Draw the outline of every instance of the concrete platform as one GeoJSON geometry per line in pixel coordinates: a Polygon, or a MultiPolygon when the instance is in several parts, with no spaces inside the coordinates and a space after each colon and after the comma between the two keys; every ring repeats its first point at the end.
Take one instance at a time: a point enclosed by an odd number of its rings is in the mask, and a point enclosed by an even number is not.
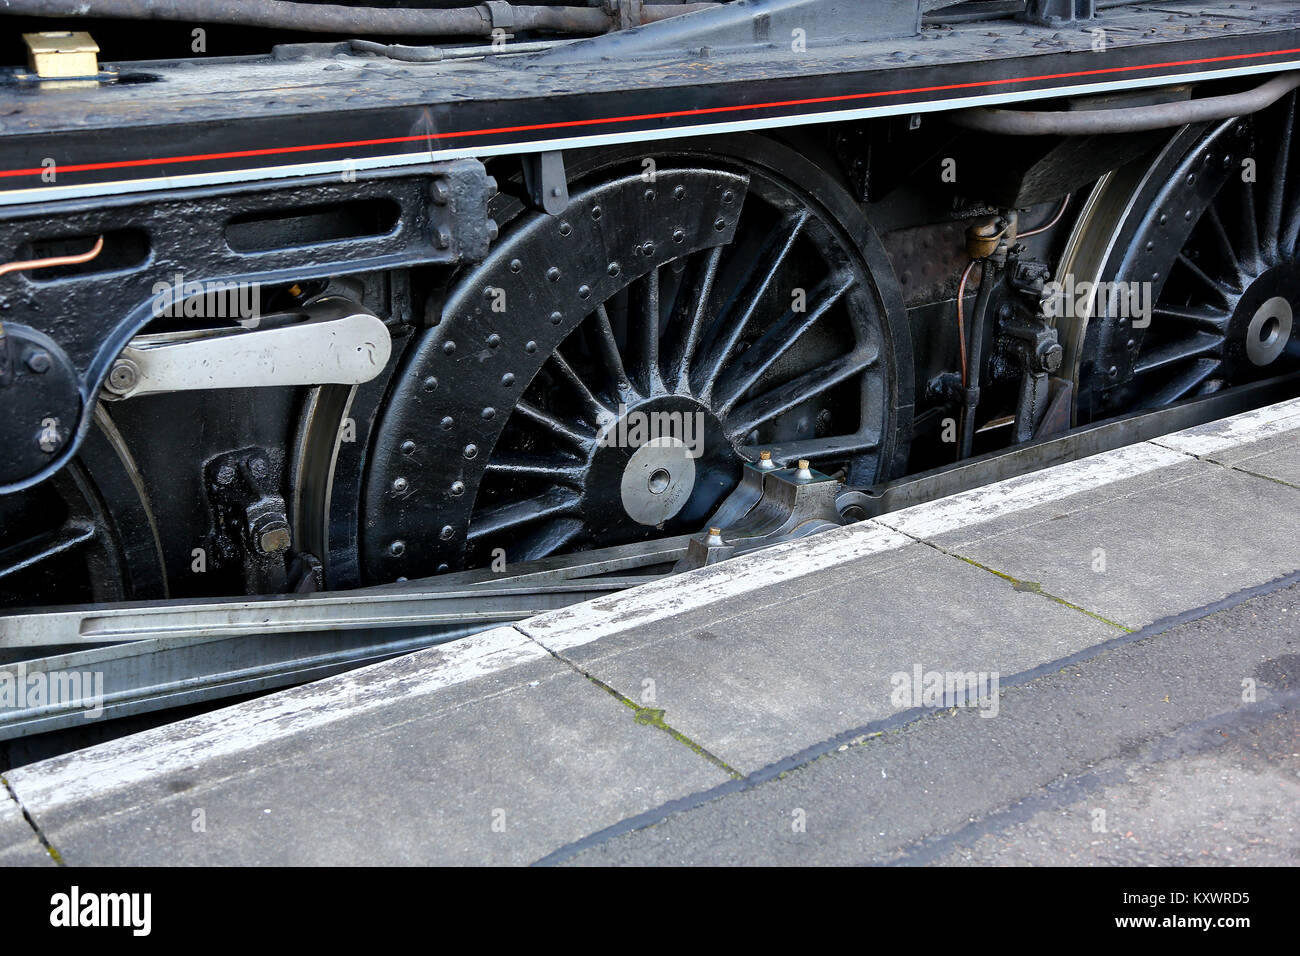
{"type": "MultiPolygon", "coordinates": [[[[1201,825],[1255,850],[1255,863],[1300,859],[1300,805],[1294,739],[1300,640],[1288,614],[1300,614],[1300,538],[1300,399],[930,503],[370,667],[11,771],[4,778],[44,839],[70,864],[335,863],[1152,862],[1201,825]],[[983,697],[963,700],[921,692],[931,674],[981,676],[983,697]],[[1098,808],[1149,838],[1137,853],[1090,828],[1098,808]],[[1226,756],[1215,733],[1259,738],[1226,756]]],[[[11,813],[0,812],[0,863],[42,862],[18,857],[11,813]]],[[[1216,862],[1238,860],[1211,839],[1198,844],[1216,862]]]]}

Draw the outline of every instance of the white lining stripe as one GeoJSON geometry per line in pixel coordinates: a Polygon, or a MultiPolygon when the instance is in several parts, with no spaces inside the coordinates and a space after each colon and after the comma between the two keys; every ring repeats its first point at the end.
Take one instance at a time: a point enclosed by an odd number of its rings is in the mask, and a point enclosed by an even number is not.
{"type": "Polygon", "coordinates": [[[901,548],[912,542],[907,537],[868,521],[824,532],[805,540],[797,540],[674,577],[667,578],[570,607],[540,614],[514,626],[556,652],[584,645],[596,639],[650,624],[779,583],[792,580],[863,557],[901,548]]]}
{"type": "Polygon", "coordinates": [[[1300,427],[1300,399],[1294,399],[1243,413],[1221,420],[1194,427],[1151,440],[1155,444],[1194,456],[1203,456],[1219,452],[1232,447],[1253,443],[1300,427]]]}
{"type": "Polygon", "coordinates": [[[911,536],[924,539],[985,522],[1188,460],[1182,453],[1143,442],[1012,478],[884,515],[874,520],[911,536]]]}
{"type": "Polygon", "coordinates": [[[1300,60],[1278,62],[1189,73],[1088,83],[994,94],[980,94],[942,100],[931,100],[748,120],[710,122],[670,128],[552,138],[500,145],[438,149],[367,158],[333,160],[221,172],[143,178],[82,185],[34,187],[0,191],[0,206],[187,187],[212,185],[405,166],[461,158],[473,158],[737,132],[939,111],[1109,91],[1135,89],[1184,82],[1280,72],[1300,68],[1300,60]]]}

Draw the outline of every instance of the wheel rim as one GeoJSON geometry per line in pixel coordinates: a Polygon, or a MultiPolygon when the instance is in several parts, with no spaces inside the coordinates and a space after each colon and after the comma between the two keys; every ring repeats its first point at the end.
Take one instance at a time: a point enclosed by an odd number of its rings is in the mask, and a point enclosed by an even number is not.
{"type": "Polygon", "coordinates": [[[696,530],[738,479],[743,461],[770,447],[778,461],[804,457],[861,483],[891,474],[905,453],[910,411],[910,350],[895,281],[869,227],[758,162],[680,155],[659,156],[653,182],[614,161],[582,180],[563,216],[524,215],[510,226],[490,258],[460,284],[435,327],[421,335],[404,360],[378,422],[361,504],[360,561],[365,579],[380,580],[603,546],[696,530]]]}

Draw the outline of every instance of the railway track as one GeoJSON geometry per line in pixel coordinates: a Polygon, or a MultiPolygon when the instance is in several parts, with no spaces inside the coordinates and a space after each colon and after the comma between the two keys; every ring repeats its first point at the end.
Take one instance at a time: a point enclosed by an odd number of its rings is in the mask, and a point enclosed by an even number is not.
{"type": "MultiPolygon", "coordinates": [[[[0,677],[17,683],[33,675],[97,675],[80,696],[36,699],[0,710],[0,741],[84,725],[87,712],[109,719],[202,703],[298,684],[424,647],[452,641],[496,625],[606,595],[669,575],[712,547],[717,557],[789,540],[803,532],[755,533],[756,524],[784,529],[831,526],[772,492],[746,499],[744,483],[714,518],[725,525],[702,532],[519,563],[500,573],[485,568],[345,592],[203,601],[160,601],[26,610],[0,617],[0,677]]],[[[1076,428],[1063,434],[874,486],[837,488],[836,505],[844,522],[873,517],[1263,406],[1300,394],[1300,372],[1147,411],[1137,412],[1076,428]]]]}

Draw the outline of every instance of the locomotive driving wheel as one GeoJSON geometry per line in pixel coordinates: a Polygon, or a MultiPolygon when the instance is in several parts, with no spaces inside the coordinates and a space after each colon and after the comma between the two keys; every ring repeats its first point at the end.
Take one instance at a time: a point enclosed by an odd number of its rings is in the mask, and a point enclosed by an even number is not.
{"type": "Polygon", "coordinates": [[[1256,116],[1181,129],[1152,161],[1119,170],[1104,178],[1094,190],[1072,235],[1059,278],[1108,282],[1063,336],[1073,354],[1079,398],[1076,415],[1080,423],[1216,392],[1224,388],[1296,370],[1300,365],[1300,329],[1294,329],[1293,316],[1300,307],[1300,163],[1295,146],[1295,92],[1256,116]],[[1150,303],[1149,315],[1132,307],[1139,299],[1150,303]]]}
{"type": "Polygon", "coordinates": [[[911,353],[901,297],[881,244],[852,200],[825,172],[785,146],[749,137],[659,151],[605,151],[569,159],[570,204],[558,217],[527,210],[512,200],[496,212],[502,234],[488,259],[461,277],[432,326],[413,335],[374,418],[365,472],[351,492],[335,481],[331,513],[354,514],[355,538],[339,542],[347,521],[330,521],[331,586],[381,582],[488,564],[496,558],[518,561],[696,531],[739,480],[744,462],[769,449],[778,462],[808,459],[822,470],[862,484],[898,474],[905,463],[911,419],[911,353]],[[354,565],[357,581],[341,580],[354,565]]]}

